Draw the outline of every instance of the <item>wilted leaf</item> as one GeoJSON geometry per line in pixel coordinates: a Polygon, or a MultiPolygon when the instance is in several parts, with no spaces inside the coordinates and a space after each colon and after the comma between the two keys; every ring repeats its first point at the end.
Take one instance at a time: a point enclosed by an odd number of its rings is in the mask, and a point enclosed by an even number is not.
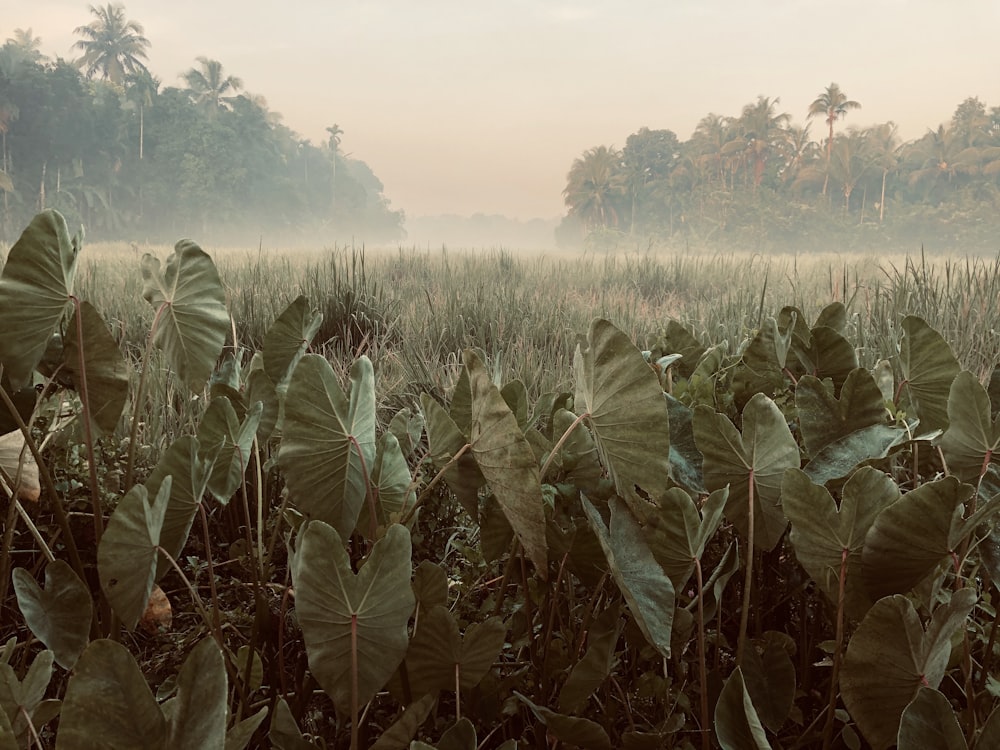
{"type": "Polygon", "coordinates": [[[0,436],[0,466],[11,480],[16,483],[16,488],[12,487],[11,491],[16,492],[18,499],[37,502],[40,496],[39,468],[33,456],[27,448],[23,433],[19,429],[0,436]]]}
{"type": "Polygon", "coordinates": [[[172,608],[169,599],[165,593],[158,585],[154,585],[151,592],[146,608],[137,625],[149,634],[153,635],[170,629],[172,624],[172,608]]]}

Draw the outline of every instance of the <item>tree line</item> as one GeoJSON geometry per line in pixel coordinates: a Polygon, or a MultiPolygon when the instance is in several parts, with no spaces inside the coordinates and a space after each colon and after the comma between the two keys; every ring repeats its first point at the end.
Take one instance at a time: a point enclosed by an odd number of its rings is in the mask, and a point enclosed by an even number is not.
{"type": "Polygon", "coordinates": [[[989,107],[978,98],[968,98],[958,105],[949,123],[930,129],[921,137],[904,143],[894,121],[863,128],[842,126],[841,121],[862,107],[834,83],[823,89],[809,107],[806,126],[793,124],[790,114],[780,111],[780,99],[763,96],[745,106],[739,116],[705,115],[687,141],[681,142],[672,130],[642,128],[628,137],[623,148],[600,146],[589,149],[572,163],[563,194],[568,211],[558,231],[560,239],[569,242],[585,237],[592,243],[608,243],[630,236],[696,244],[736,245],[758,249],[830,249],[875,243],[904,245],[925,242],[958,249],[997,249],[1000,212],[1000,107],[989,107]],[[811,134],[813,123],[821,126],[818,139],[811,134]]]}
{"type": "Polygon", "coordinates": [[[78,59],[50,59],[41,52],[41,40],[29,30],[18,29],[0,49],[0,241],[11,242],[34,213],[47,207],[61,210],[71,225],[84,224],[89,236],[103,239],[138,238],[164,242],[184,235],[250,242],[271,231],[284,244],[319,236],[331,242],[346,239],[391,240],[403,237],[403,213],[390,207],[381,183],[366,163],[341,151],[342,128],[335,124],[327,128],[328,140],[316,146],[281,123],[281,115],[269,109],[265,98],[246,91],[240,78],[228,74],[218,60],[200,56],[175,86],[166,86],[145,66],[151,44],[141,24],[127,18],[123,5],[90,6],[91,22],[76,28],[78,59]]]}

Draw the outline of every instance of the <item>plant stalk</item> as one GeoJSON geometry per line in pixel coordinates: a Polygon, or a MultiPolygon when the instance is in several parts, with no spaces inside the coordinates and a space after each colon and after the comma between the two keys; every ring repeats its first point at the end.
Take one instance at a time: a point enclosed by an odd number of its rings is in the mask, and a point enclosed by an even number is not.
{"type": "Polygon", "coordinates": [[[737,666],[741,666],[746,644],[753,577],[754,537],[755,516],[754,511],[754,471],[751,467],[748,479],[748,539],[746,555],[746,565],[742,606],[741,612],[736,661],[737,666]]]}

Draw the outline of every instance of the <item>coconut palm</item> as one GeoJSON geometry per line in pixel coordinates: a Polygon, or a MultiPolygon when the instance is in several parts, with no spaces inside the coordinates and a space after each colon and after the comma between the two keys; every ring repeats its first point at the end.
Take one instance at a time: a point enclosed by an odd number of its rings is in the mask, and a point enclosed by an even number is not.
{"type": "Polygon", "coordinates": [[[40,52],[41,42],[41,38],[34,35],[30,27],[27,29],[15,28],[14,36],[7,39],[7,42],[13,45],[17,48],[22,51],[27,61],[35,63],[39,63],[48,59],[40,52]]]}
{"type": "Polygon", "coordinates": [[[133,74],[146,69],[141,59],[147,59],[146,50],[151,44],[143,35],[144,30],[141,24],[126,19],[124,8],[121,4],[109,4],[99,7],[89,6],[90,13],[97,18],[88,25],[77,27],[73,32],[84,38],[74,44],[74,48],[80,49],[84,54],[75,62],[89,78],[99,73],[103,78],[117,84],[122,84],[127,74],[133,74]]]}
{"type": "Polygon", "coordinates": [[[879,204],[879,223],[881,224],[884,218],[886,185],[888,175],[899,167],[902,147],[896,123],[890,122],[872,127],[867,131],[869,148],[873,162],[873,166],[882,170],[881,193],[879,204]]]}
{"type": "Polygon", "coordinates": [[[619,219],[619,207],[625,196],[625,182],[621,170],[622,157],[620,151],[603,145],[588,150],[574,161],[567,176],[567,186],[562,193],[571,215],[577,215],[588,228],[616,226],[619,219]]]}
{"type": "MultiPolygon", "coordinates": [[[[819,116],[824,117],[829,129],[827,144],[827,161],[830,162],[834,141],[834,125],[836,121],[845,117],[848,111],[861,108],[861,103],[848,99],[837,83],[831,83],[810,105],[808,112],[808,118],[819,116]]],[[[824,181],[823,193],[825,196],[828,181],[824,181]]]]}
{"type": "Polygon", "coordinates": [[[139,144],[138,156],[142,161],[144,153],[144,110],[153,105],[154,99],[158,93],[161,81],[144,69],[130,74],[126,78],[126,98],[137,109],[139,116],[139,144]]]}
{"type": "Polygon", "coordinates": [[[737,156],[744,163],[751,167],[752,184],[755,190],[762,182],[768,162],[779,149],[786,136],[785,132],[790,120],[789,113],[779,113],[775,110],[781,99],[760,96],[756,102],[746,105],[737,123],[739,135],[724,147],[723,152],[737,156]]]}
{"type": "Polygon", "coordinates": [[[196,57],[201,69],[190,68],[182,77],[187,84],[187,92],[195,104],[206,107],[210,112],[215,112],[219,109],[227,107],[231,97],[225,94],[236,94],[244,87],[241,79],[237,77],[224,75],[223,66],[219,61],[210,59],[204,56],[196,57]]]}

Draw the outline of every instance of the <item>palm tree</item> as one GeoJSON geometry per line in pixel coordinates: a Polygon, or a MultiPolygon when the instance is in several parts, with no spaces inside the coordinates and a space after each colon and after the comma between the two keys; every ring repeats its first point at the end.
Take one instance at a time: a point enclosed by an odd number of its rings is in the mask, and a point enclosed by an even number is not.
{"type": "Polygon", "coordinates": [[[79,48],[84,53],[76,62],[89,78],[100,72],[101,77],[121,85],[127,73],[132,74],[146,69],[140,58],[147,59],[146,50],[151,44],[143,35],[144,30],[141,24],[126,19],[123,5],[110,3],[102,7],[89,6],[90,13],[97,18],[88,25],[78,27],[73,31],[84,38],[74,44],[74,48],[79,48]]]}
{"type": "Polygon", "coordinates": [[[809,125],[805,126],[790,126],[785,132],[784,141],[780,144],[779,149],[784,161],[779,174],[784,183],[793,182],[801,171],[815,162],[818,157],[818,144],[810,139],[809,125]]]}
{"type": "Polygon", "coordinates": [[[760,186],[770,157],[777,151],[781,143],[785,138],[785,131],[790,120],[790,114],[775,112],[780,99],[760,96],[756,102],[746,105],[737,123],[740,132],[739,136],[726,145],[724,152],[738,154],[742,160],[752,166],[752,182],[754,189],[760,186]]]}
{"type": "Polygon", "coordinates": [[[618,209],[620,202],[624,197],[624,180],[621,170],[621,154],[618,150],[604,146],[591,148],[574,161],[567,176],[567,185],[563,192],[564,198],[570,214],[579,216],[588,228],[616,226],[619,218],[618,209]]]}
{"type": "Polygon", "coordinates": [[[872,127],[867,131],[870,151],[873,159],[874,166],[882,169],[881,192],[879,204],[879,223],[881,224],[884,217],[886,184],[888,174],[898,168],[902,148],[896,123],[890,122],[872,127]]]}
{"type": "Polygon", "coordinates": [[[703,170],[708,171],[719,180],[724,188],[726,181],[723,166],[723,149],[730,140],[731,123],[729,118],[711,112],[700,120],[692,136],[690,143],[692,150],[694,164],[703,170]]]}
{"type": "Polygon", "coordinates": [[[242,89],[243,83],[240,78],[233,76],[225,76],[221,62],[200,55],[196,59],[202,69],[193,68],[181,75],[188,85],[187,92],[191,97],[195,104],[206,107],[210,112],[214,112],[228,104],[230,97],[224,96],[228,93],[236,94],[242,89]]]}
{"type": "MultiPolygon", "coordinates": [[[[827,162],[831,159],[833,144],[833,129],[836,121],[845,117],[848,111],[861,108],[861,103],[848,99],[837,83],[832,83],[809,105],[808,118],[819,116],[824,116],[829,129],[829,134],[827,144],[827,162]]],[[[825,195],[827,186],[825,181],[822,193],[825,195]]]]}
{"type": "Polygon", "coordinates": [[[161,81],[155,77],[145,69],[129,74],[126,78],[126,98],[138,109],[139,117],[139,147],[138,156],[142,161],[144,153],[144,112],[146,108],[152,106],[154,99],[158,93],[161,81]]]}
{"type": "Polygon", "coordinates": [[[47,59],[40,51],[41,43],[41,38],[34,35],[30,27],[27,29],[15,29],[13,37],[7,39],[7,42],[13,45],[22,51],[27,61],[34,63],[40,63],[47,59]]]}
{"type": "Polygon", "coordinates": [[[340,141],[344,131],[335,123],[325,129],[329,133],[328,144],[331,156],[332,171],[331,208],[332,212],[336,213],[337,165],[340,141]]]}

